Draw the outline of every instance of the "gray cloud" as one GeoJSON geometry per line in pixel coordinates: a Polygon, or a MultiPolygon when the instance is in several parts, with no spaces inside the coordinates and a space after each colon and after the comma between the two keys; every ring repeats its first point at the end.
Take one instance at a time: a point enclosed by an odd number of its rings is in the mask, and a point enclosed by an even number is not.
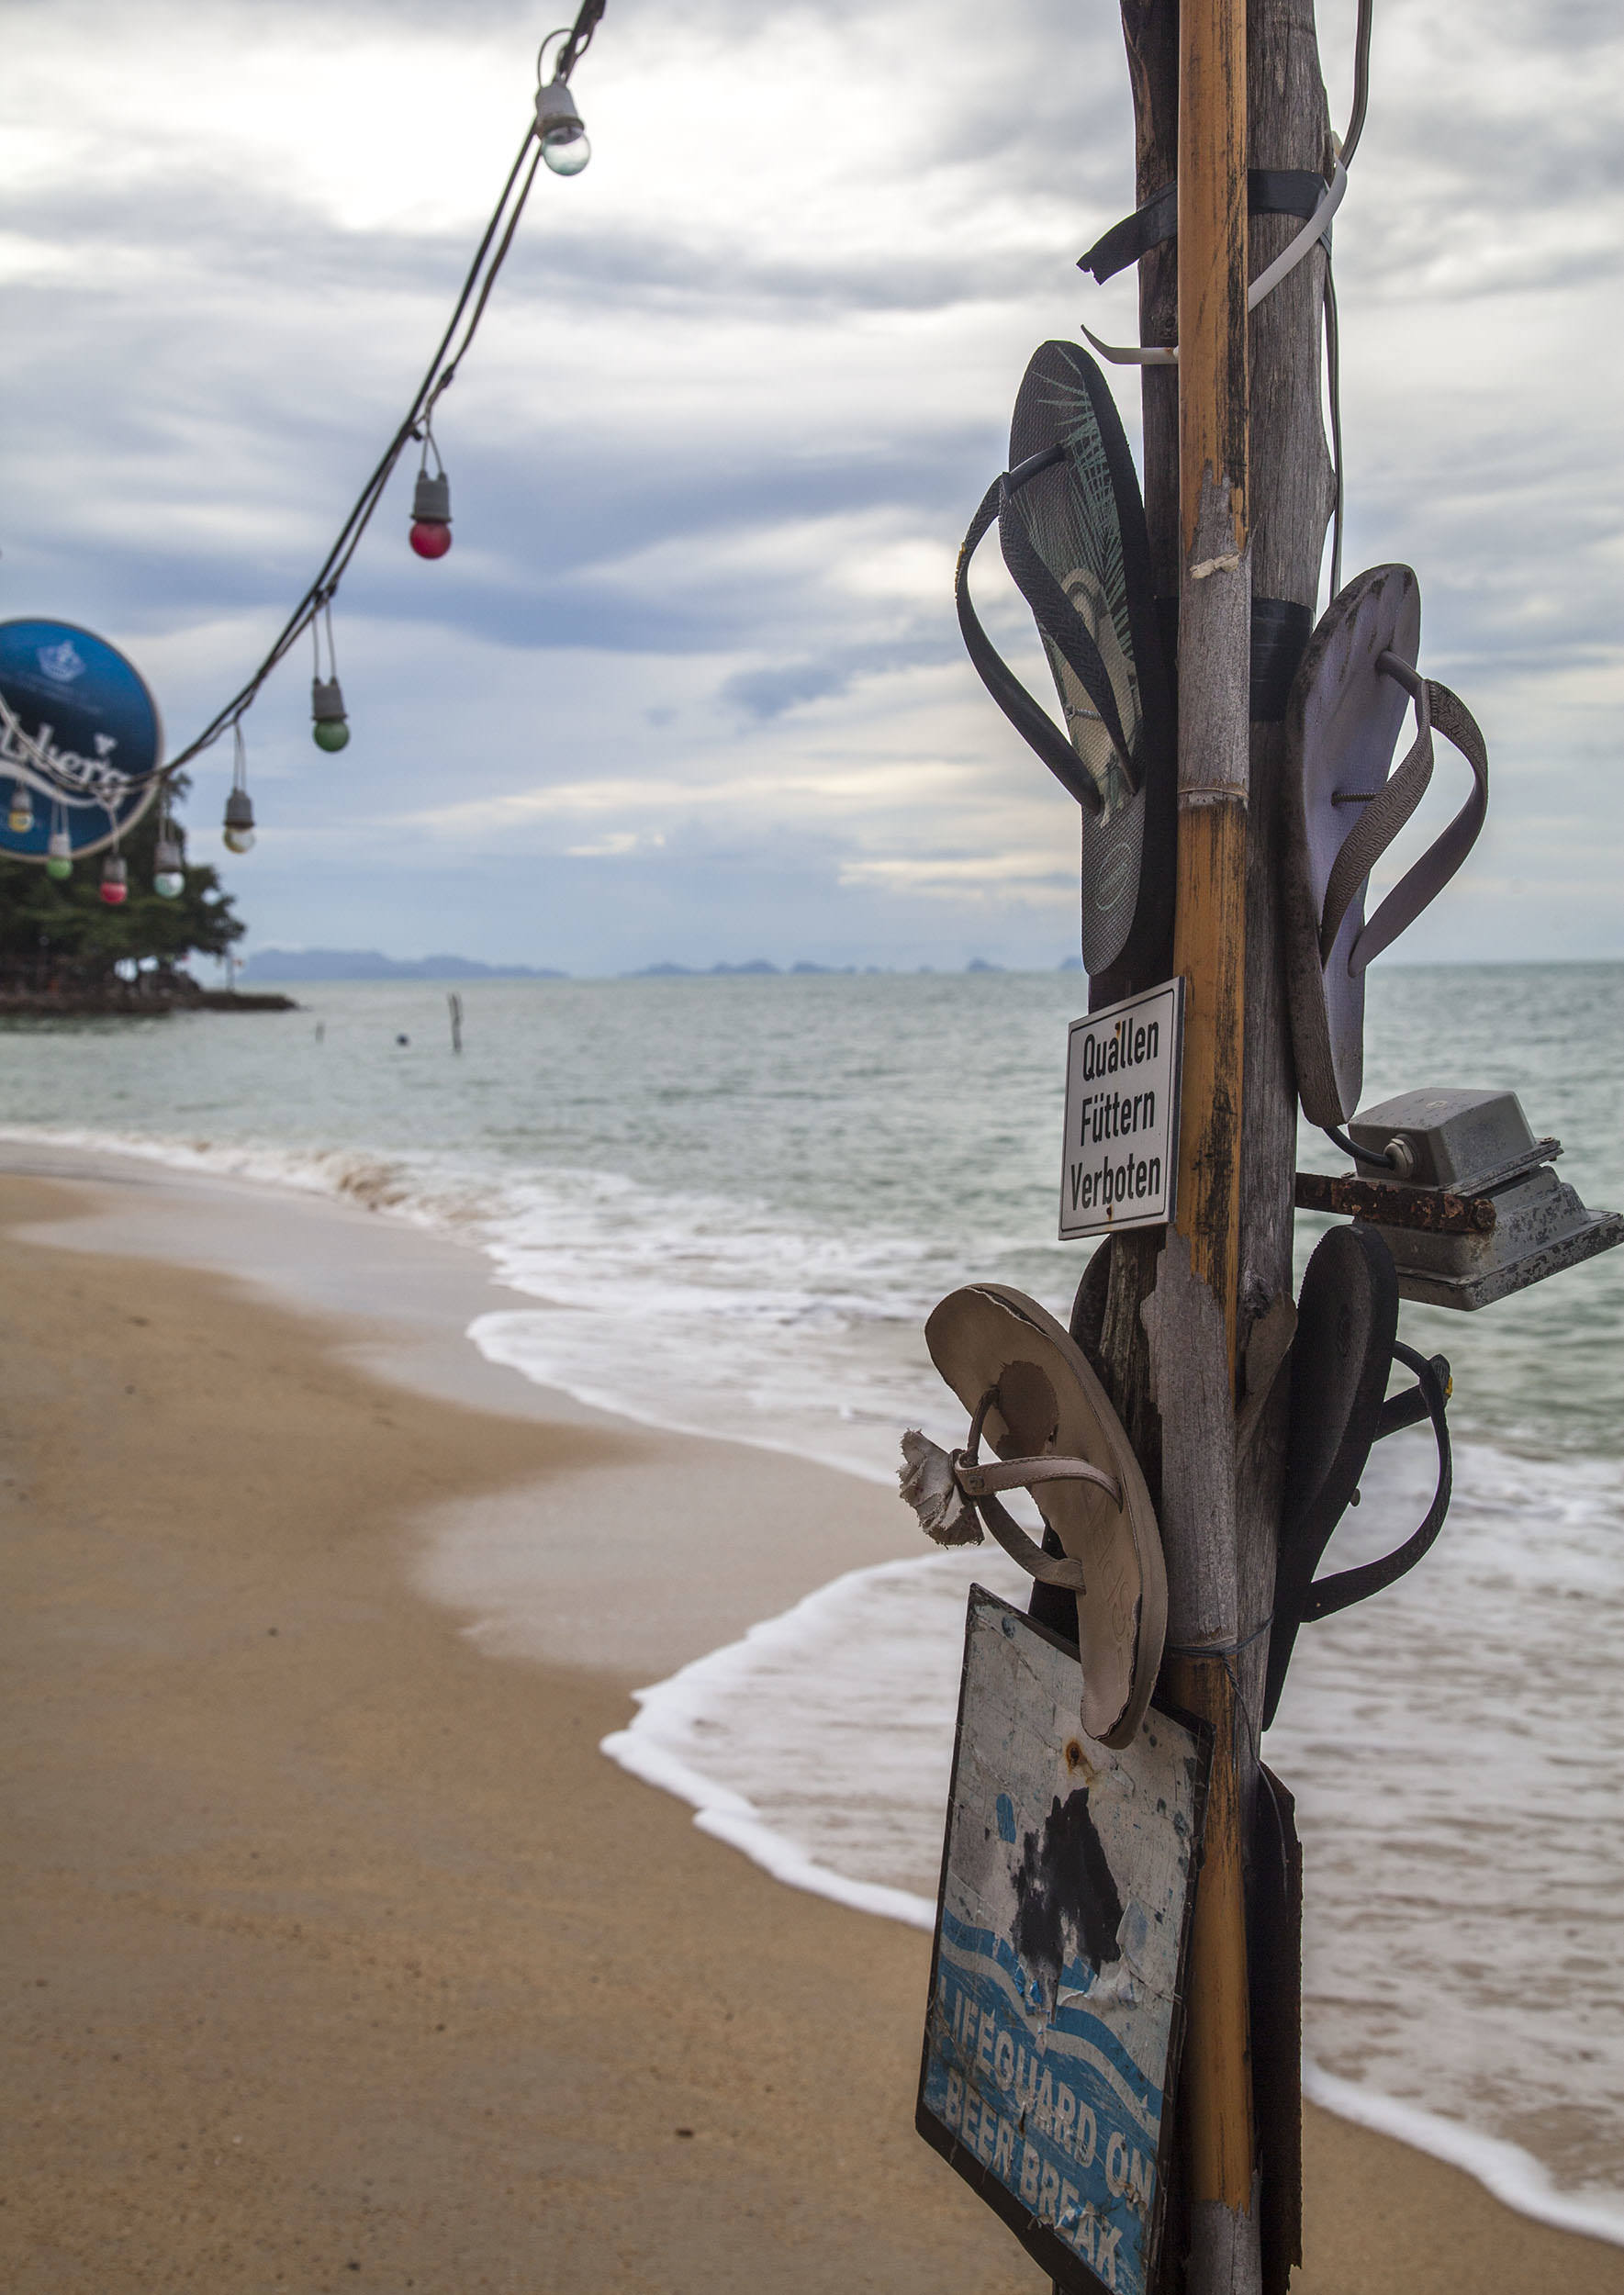
{"type": "MultiPolygon", "coordinates": [[[[1074,929],[1044,869],[1070,868],[1075,819],[984,699],[958,653],[949,580],[962,525],[1001,457],[1010,400],[1030,348],[1084,315],[1108,335],[1132,324],[1131,282],[1100,292],[1076,277],[1074,255],[1131,200],[1131,118],[1113,11],[1035,0],[992,17],[957,0],[790,7],[615,0],[577,83],[598,156],[576,185],[541,180],[479,341],[440,419],[456,517],[452,557],[425,568],[405,551],[409,478],[399,475],[341,596],[338,636],[357,738],[336,768],[308,748],[301,656],[269,688],[249,728],[267,833],[234,878],[261,939],[368,939],[405,953],[460,936],[468,952],[573,965],[849,952],[857,961],[1055,960],[1074,929]]],[[[105,627],[149,666],[177,738],[230,691],[298,592],[415,383],[523,124],[532,57],[496,0],[175,6],[24,0],[9,15],[7,86],[19,134],[8,207],[6,611],[53,610],[105,627]],[[163,58],[187,56],[185,101],[163,58]],[[41,94],[73,83],[73,117],[41,94]]],[[[1402,555],[1422,574],[1428,659],[1473,701],[1495,746],[1495,823],[1484,854],[1417,940],[1417,954],[1492,953],[1511,901],[1528,947],[1624,952],[1603,874],[1624,845],[1616,773],[1621,595],[1612,295],[1624,238],[1624,36],[1610,7],[1491,0],[1463,30],[1417,0],[1380,0],[1371,124],[1336,237],[1344,328],[1350,566],[1402,555]]],[[[1036,679],[1042,666],[993,565],[983,578],[987,614],[1036,679]]],[[[1350,5],[1323,7],[1327,69],[1343,86],[1350,5]]],[[[199,771],[196,818],[218,804],[218,757],[199,771]]]]}

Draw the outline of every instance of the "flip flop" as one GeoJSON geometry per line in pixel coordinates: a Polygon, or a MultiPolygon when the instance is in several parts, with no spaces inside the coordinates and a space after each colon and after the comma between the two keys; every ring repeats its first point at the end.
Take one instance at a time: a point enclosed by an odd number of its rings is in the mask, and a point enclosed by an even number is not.
{"type": "Polygon", "coordinates": [[[1469,711],[1450,688],[1417,673],[1421,601],[1416,575],[1404,565],[1383,565],[1362,574],[1338,594],[1321,619],[1298,668],[1287,706],[1282,905],[1292,1035],[1300,1097],[1311,1122],[1334,1129],[1354,1114],[1361,1092],[1364,970],[1437,897],[1468,856],[1483,825],[1487,805],[1487,757],[1483,737],[1469,711]],[[1458,814],[1366,921],[1362,909],[1370,871],[1413,815],[1432,778],[1434,733],[1442,733],[1464,756],[1473,774],[1473,790],[1458,814]],[[1413,702],[1417,726],[1416,741],[1391,778],[1388,771],[1406,710],[1413,702]]]}
{"type": "Polygon", "coordinates": [[[958,619],[969,657],[994,700],[1082,809],[1082,955],[1089,975],[1126,974],[1156,952],[1170,929],[1176,792],[1176,711],[1155,607],[1148,532],[1137,476],[1120,418],[1101,369],[1078,346],[1051,341],[1033,354],[1011,419],[1010,468],[987,492],[965,537],[955,580],[958,619]],[[1017,679],[986,637],[969,594],[969,560],[995,518],[1006,565],[1035,614],[1065,715],[1065,733],[1017,679]]]}
{"type": "Polygon", "coordinates": [[[1387,1247],[1372,1228],[1357,1223],[1331,1229],[1319,1240],[1304,1276],[1291,1358],[1290,1426],[1284,1505],[1280,1532],[1263,1712],[1265,1729],[1274,1718],[1299,1628],[1378,1592],[1414,1567],[1436,1539],[1450,1504],[1451,1463],[1446,1414],[1450,1368],[1443,1357],[1425,1358],[1396,1338],[1399,1302],[1396,1273],[1387,1247]],[[1433,1499],[1420,1528],[1387,1556],[1316,1582],[1313,1574],[1341,1517],[1353,1502],[1375,1440],[1429,1417],[1439,1450],[1439,1478],[1433,1499]],[[1390,1368],[1395,1360],[1415,1373],[1417,1385],[1384,1400],[1390,1368]]]}
{"type": "Polygon", "coordinates": [[[913,1430],[903,1437],[902,1492],[928,1534],[943,1544],[978,1543],[984,1528],[1036,1579],[1075,1595],[1082,1677],[1081,1724],[1088,1736],[1118,1750],[1133,1741],[1150,1699],[1166,1631],[1167,1587],[1159,1528],[1144,1479],[1124,1429],[1095,1374],[1062,1327],[1033,1300],[1006,1286],[987,1284],[958,1290],[937,1304],[924,1331],[933,1360],[972,1416],[966,1448],[949,1454],[913,1430]],[[998,1491],[1028,1488],[1064,1551],[1064,1560],[1047,1555],[998,1503],[998,1491]],[[984,1433],[1002,1463],[982,1462],[979,1445],[984,1433]]]}

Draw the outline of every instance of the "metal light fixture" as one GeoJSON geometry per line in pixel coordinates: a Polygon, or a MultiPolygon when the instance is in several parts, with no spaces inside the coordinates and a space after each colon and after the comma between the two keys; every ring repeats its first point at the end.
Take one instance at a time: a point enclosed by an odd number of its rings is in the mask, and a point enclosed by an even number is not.
{"type": "Polygon", "coordinates": [[[242,856],[252,850],[255,843],[255,828],[252,803],[246,786],[246,748],[241,722],[239,719],[232,727],[234,746],[233,786],[227,798],[223,819],[223,841],[228,850],[242,856]]]}
{"type": "Polygon", "coordinates": [[[536,125],[543,160],[553,173],[566,177],[580,174],[589,162],[591,152],[583,120],[566,83],[557,78],[539,87],[536,99],[536,125]]]}
{"type": "Polygon", "coordinates": [[[1370,1159],[1353,1179],[1322,1183],[1327,1195],[1309,1207],[1350,1211],[1372,1224],[1393,1253],[1401,1297],[1420,1303],[1473,1311],[1624,1242],[1624,1215],[1590,1211],[1550,1167],[1562,1149],[1554,1137],[1535,1138],[1515,1093],[1502,1091],[1417,1090],[1360,1112],[1348,1125],[1350,1141],[1370,1159]],[[1380,1157],[1387,1168],[1380,1179],[1371,1168],[1380,1157]]]}
{"type": "Polygon", "coordinates": [[[323,680],[319,677],[312,680],[312,699],[313,739],[318,747],[329,753],[337,753],[348,744],[350,731],[340,681],[335,674],[330,680],[323,680]]]}

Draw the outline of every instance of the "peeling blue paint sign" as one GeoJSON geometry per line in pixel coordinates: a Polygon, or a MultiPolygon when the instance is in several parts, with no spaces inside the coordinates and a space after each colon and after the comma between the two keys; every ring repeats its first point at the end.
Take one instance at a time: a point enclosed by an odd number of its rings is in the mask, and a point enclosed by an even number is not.
{"type": "Polygon", "coordinates": [[[916,2123],[921,2133],[980,2192],[1063,2289],[1143,2295],[1153,2281],[1180,2028],[1182,1977],[1205,1790],[1206,1738],[1153,1707],[1132,1746],[1114,1753],[1082,1734],[1078,1724],[1080,1671],[1075,1650],[980,1587],[969,1594],[965,1660],[916,2123]]]}

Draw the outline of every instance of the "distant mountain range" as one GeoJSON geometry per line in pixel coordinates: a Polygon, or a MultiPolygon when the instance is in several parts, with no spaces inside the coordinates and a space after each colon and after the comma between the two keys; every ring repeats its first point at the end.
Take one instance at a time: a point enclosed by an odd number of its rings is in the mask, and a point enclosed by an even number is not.
{"type": "Polygon", "coordinates": [[[560,979],[569,977],[559,970],[517,965],[492,965],[448,954],[431,955],[417,960],[394,960],[375,950],[350,951],[325,949],[288,950],[272,948],[255,952],[239,976],[243,986],[301,981],[386,980],[450,980],[504,978],[560,979]]]}
{"type": "MultiPolygon", "coordinates": [[[[239,978],[242,987],[303,982],[356,980],[470,980],[487,979],[566,979],[571,976],[558,969],[518,965],[492,965],[446,953],[415,960],[393,959],[375,950],[290,949],[270,948],[258,951],[246,962],[239,978]]],[[[719,962],[707,968],[664,962],[644,967],[624,978],[689,978],[767,976],[841,976],[881,972],[891,968],[824,965],[801,959],[783,968],[764,958],[736,963],[719,962]]],[[[963,968],[971,973],[993,972],[1004,968],[976,957],[963,968]]],[[[1060,970],[1081,970],[1081,958],[1070,956],[1059,964],[1060,970]]]]}

